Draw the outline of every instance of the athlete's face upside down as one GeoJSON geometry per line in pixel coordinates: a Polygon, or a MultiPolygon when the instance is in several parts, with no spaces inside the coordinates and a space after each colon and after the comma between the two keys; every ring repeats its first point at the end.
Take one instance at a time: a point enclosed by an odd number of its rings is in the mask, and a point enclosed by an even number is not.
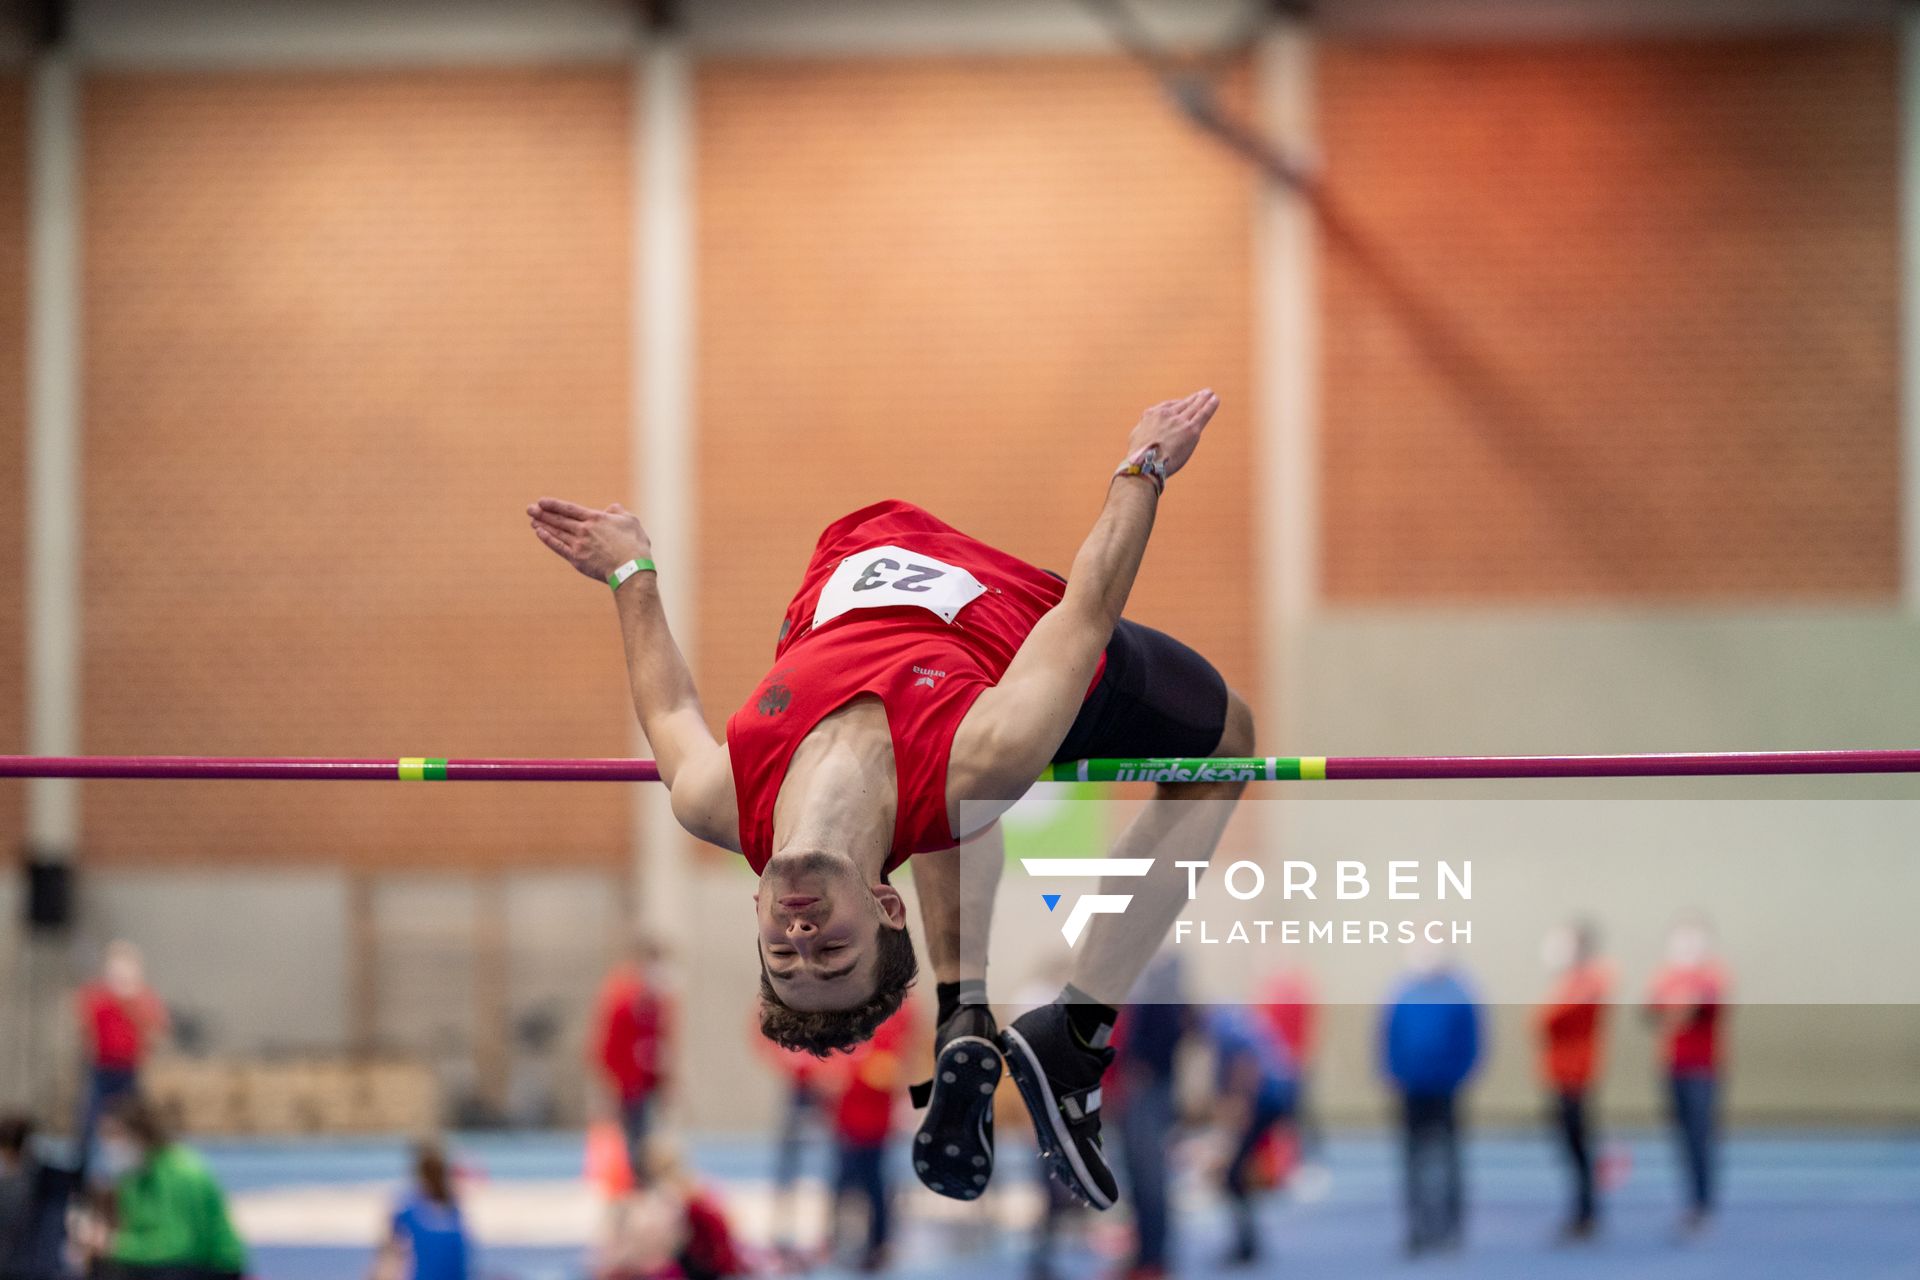
{"type": "Polygon", "coordinates": [[[898,1006],[914,976],[914,960],[905,929],[905,907],[897,892],[885,884],[867,884],[850,857],[825,850],[782,850],[768,862],[755,897],[762,976],[762,1023],[767,1035],[783,1043],[822,1054],[861,1042],[898,1006]]]}

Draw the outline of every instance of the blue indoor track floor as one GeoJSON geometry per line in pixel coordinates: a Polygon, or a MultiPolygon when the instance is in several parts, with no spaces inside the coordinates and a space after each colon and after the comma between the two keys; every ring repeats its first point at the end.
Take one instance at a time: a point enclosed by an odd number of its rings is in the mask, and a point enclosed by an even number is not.
{"type": "MultiPolygon", "coordinates": [[[[1320,1278],[1485,1277],[1508,1280],[1628,1276],[1646,1280],[1772,1277],[1920,1278],[1920,1134],[1865,1136],[1747,1133],[1730,1140],[1725,1152],[1723,1209],[1705,1234],[1681,1241],[1676,1235],[1678,1180],[1664,1135],[1647,1133],[1614,1138],[1610,1162],[1619,1171],[1599,1239],[1579,1247],[1557,1247],[1552,1239],[1563,1208],[1566,1180],[1545,1138],[1504,1132],[1476,1137],[1469,1149],[1469,1226],[1464,1251],[1410,1262],[1402,1254],[1398,1152],[1386,1135],[1356,1134],[1331,1138],[1321,1155],[1321,1171],[1263,1202],[1268,1254],[1259,1267],[1224,1273],[1215,1264],[1227,1238],[1225,1213],[1217,1198],[1188,1178],[1176,1224],[1178,1274],[1320,1278]]],[[[202,1143],[234,1201],[260,1280],[359,1280],[405,1166],[403,1141],[316,1141],[300,1143],[202,1143]]],[[[477,1280],[575,1280],[590,1274],[587,1251],[601,1213],[582,1181],[579,1135],[459,1137],[450,1146],[470,1178],[465,1200],[481,1240],[477,1280]]],[[[923,1192],[902,1165],[895,1182],[900,1225],[890,1273],[915,1280],[1024,1280],[1030,1273],[1030,1225],[1039,1203],[1030,1168],[1007,1133],[994,1194],[978,1205],[954,1205],[923,1192]]],[[[691,1142],[686,1149],[701,1178],[725,1200],[744,1239],[764,1243],[769,1221],[768,1146],[731,1138],[691,1142]]],[[[1072,1215],[1062,1225],[1051,1274],[1058,1280],[1111,1276],[1125,1243],[1124,1208],[1109,1215],[1072,1215]]],[[[809,1175],[824,1173],[827,1153],[814,1150],[809,1175]]],[[[816,1225],[825,1215],[815,1184],[811,1208],[816,1225]]],[[[811,1274],[827,1277],[846,1273],[824,1264],[811,1274]]]]}

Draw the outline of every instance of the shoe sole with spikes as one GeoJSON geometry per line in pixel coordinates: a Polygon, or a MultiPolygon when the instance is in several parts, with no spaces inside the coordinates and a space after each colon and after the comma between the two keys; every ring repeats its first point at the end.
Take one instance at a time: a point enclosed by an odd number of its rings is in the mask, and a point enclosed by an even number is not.
{"type": "Polygon", "coordinates": [[[967,1034],[945,1044],[937,1055],[925,1115],[913,1141],[914,1170],[920,1181],[934,1193],[957,1200],[975,1200],[984,1192],[992,1176],[994,1157],[993,1116],[994,1096],[1004,1072],[999,1047],[990,1040],[967,1034]]]}

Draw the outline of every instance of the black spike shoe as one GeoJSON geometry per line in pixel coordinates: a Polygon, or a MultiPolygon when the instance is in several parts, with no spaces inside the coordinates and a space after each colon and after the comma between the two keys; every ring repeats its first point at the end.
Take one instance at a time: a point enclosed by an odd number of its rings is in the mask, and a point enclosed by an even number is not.
{"type": "Polygon", "coordinates": [[[1066,1006],[1056,1003],[1030,1010],[1001,1033],[1000,1042],[1006,1064],[1033,1120],[1042,1155],[1051,1175],[1069,1192],[1098,1210],[1109,1209],[1118,1199],[1117,1183],[1103,1155],[1100,1137],[1101,1080],[1114,1055],[1108,1043],[1112,1028],[1104,1025],[1091,1044],[1083,1043],[1069,1025],[1066,1006]]]}
{"type": "Polygon", "coordinates": [[[936,1056],[933,1078],[910,1088],[913,1105],[926,1111],[913,1143],[914,1169],[921,1182],[937,1194],[959,1200],[977,1200],[991,1180],[994,1158],[993,1110],[995,1094],[1003,1073],[995,1020],[986,1005],[961,1006],[936,1032],[936,1056]]]}

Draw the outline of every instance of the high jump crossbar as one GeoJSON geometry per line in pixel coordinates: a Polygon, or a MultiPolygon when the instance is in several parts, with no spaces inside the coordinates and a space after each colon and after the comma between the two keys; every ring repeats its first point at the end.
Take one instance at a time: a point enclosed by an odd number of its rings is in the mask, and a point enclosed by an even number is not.
{"type": "MultiPolygon", "coordinates": [[[[1852,750],[1592,755],[1152,758],[1087,760],[1050,765],[1041,781],[1127,782],[1514,779],[1920,773],[1920,750],[1852,750]]],[[[62,778],[211,780],[538,782],[659,782],[657,763],[643,758],[391,758],[123,756],[0,756],[0,778],[62,778]]]]}

